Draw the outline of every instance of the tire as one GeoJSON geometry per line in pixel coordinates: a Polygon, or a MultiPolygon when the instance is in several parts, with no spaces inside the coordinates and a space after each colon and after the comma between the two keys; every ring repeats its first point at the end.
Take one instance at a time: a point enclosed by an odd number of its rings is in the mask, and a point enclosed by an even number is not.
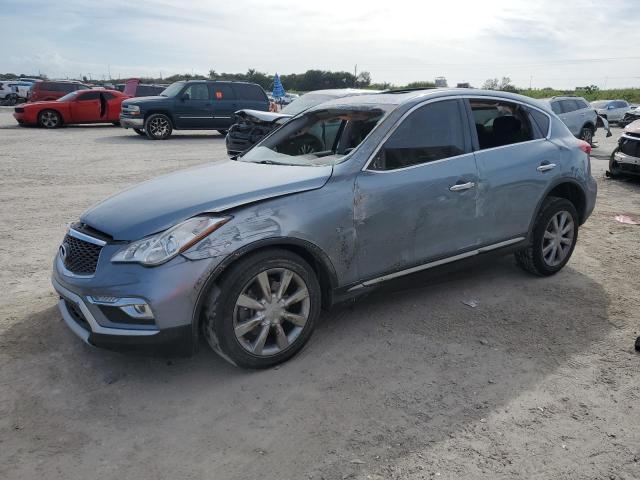
{"type": "Polygon", "coordinates": [[[615,153],[619,151],[619,147],[617,147],[612,151],[609,162],[608,176],[612,178],[620,176],[622,174],[621,170],[617,164],[615,160],[615,153]]]}
{"type": "Polygon", "coordinates": [[[135,128],[132,130],[137,134],[141,136],[146,136],[146,134],[144,130],[135,128]]]}
{"type": "Polygon", "coordinates": [[[220,129],[221,130],[217,130],[221,135],[226,136],[228,134],[228,130],[220,129]]]}
{"type": "Polygon", "coordinates": [[[592,127],[586,126],[581,129],[580,133],[579,138],[580,139],[588,143],[590,144],[588,145],[593,145],[594,130],[592,127]]]}
{"type": "Polygon", "coordinates": [[[570,258],[575,247],[578,236],[579,218],[574,205],[567,199],[555,197],[548,197],[543,202],[534,224],[532,244],[525,249],[515,252],[515,257],[518,265],[526,271],[539,276],[550,276],[561,270],[570,258]],[[554,218],[560,227],[556,230],[561,231],[569,226],[568,221],[572,221],[571,230],[559,236],[552,231],[555,229],[554,218]],[[565,219],[564,228],[562,222],[563,217],[565,219]]]}
{"type": "Polygon", "coordinates": [[[270,367],[283,362],[295,355],[309,340],[320,312],[321,298],[320,287],[314,270],[299,256],[286,250],[272,249],[251,254],[232,265],[222,278],[206,294],[203,324],[204,335],[212,349],[230,363],[241,367],[258,369],[270,367]],[[271,295],[269,302],[260,282],[261,278],[268,287],[271,295]],[[294,300],[288,307],[279,298],[294,300]],[[282,281],[285,275],[290,279],[286,283],[282,281]],[[282,312],[291,317],[285,319],[282,312]],[[287,286],[280,292],[282,284],[287,286]]]}
{"type": "Polygon", "coordinates": [[[119,121],[116,121],[111,123],[115,126],[119,126],[121,125],[119,121]]]}
{"type": "Polygon", "coordinates": [[[38,124],[40,127],[47,128],[51,129],[60,127],[62,124],[62,119],[59,113],[54,110],[44,110],[38,114],[38,124]]]}
{"type": "Polygon", "coordinates": [[[152,114],[144,121],[144,130],[147,137],[152,140],[165,140],[172,134],[172,126],[171,119],[167,116],[163,114],[152,114]]]}
{"type": "Polygon", "coordinates": [[[5,101],[5,105],[12,106],[16,105],[18,102],[18,97],[14,94],[10,94],[12,95],[8,95],[5,101]]]}

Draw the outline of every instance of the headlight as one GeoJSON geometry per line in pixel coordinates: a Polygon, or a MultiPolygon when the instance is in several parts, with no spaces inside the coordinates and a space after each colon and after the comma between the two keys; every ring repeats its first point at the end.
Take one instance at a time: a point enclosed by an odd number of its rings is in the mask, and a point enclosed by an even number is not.
{"type": "Polygon", "coordinates": [[[132,262],[150,266],[158,265],[166,262],[177,255],[183,252],[229,221],[232,217],[196,216],[162,232],[131,243],[111,257],[111,262],[132,262]]]}
{"type": "Polygon", "coordinates": [[[128,113],[135,114],[141,113],[140,112],[140,107],[137,105],[126,105],[124,108],[126,109],[128,113]]]}

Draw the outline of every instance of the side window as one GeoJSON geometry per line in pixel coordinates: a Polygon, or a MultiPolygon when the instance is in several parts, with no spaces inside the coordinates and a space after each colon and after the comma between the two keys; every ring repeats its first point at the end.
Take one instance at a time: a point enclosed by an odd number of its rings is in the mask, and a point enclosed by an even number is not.
{"type": "Polygon", "coordinates": [[[541,111],[531,108],[527,108],[530,118],[531,123],[534,128],[533,129],[534,138],[537,139],[542,138],[546,138],[549,131],[550,121],[549,117],[541,111]]]}
{"type": "Polygon", "coordinates": [[[112,93],[108,92],[102,92],[103,97],[107,100],[113,99],[115,97],[112,93]]]}
{"type": "Polygon", "coordinates": [[[402,122],[382,147],[369,167],[372,170],[392,170],[435,161],[463,154],[466,150],[465,145],[465,123],[457,100],[446,100],[425,105],[413,112],[406,118],[402,122]]]}
{"type": "Polygon", "coordinates": [[[215,100],[231,100],[235,99],[235,95],[234,91],[229,84],[212,84],[211,86],[213,94],[212,97],[215,100]]]}
{"type": "Polygon", "coordinates": [[[233,88],[236,90],[238,97],[245,100],[262,101],[267,101],[267,99],[263,89],[260,86],[256,85],[237,83],[238,84],[233,84],[233,88]]]}
{"type": "Polygon", "coordinates": [[[84,93],[78,96],[78,101],[82,101],[97,100],[100,98],[100,92],[96,91],[92,92],[90,92],[84,93]]]}
{"type": "Polygon", "coordinates": [[[80,84],[76,84],[75,89],[78,90],[85,90],[90,89],[90,87],[80,84]]]}
{"type": "Polygon", "coordinates": [[[551,103],[551,107],[554,113],[558,115],[562,113],[562,109],[559,101],[554,101],[552,102],[551,103]]]}
{"type": "Polygon", "coordinates": [[[629,104],[625,101],[617,101],[616,104],[616,108],[626,108],[628,105],[629,104]]]}
{"type": "Polygon", "coordinates": [[[500,101],[477,99],[471,99],[470,104],[472,111],[480,149],[493,148],[527,141],[535,139],[526,107],[518,104],[500,101]]]}
{"type": "Polygon", "coordinates": [[[576,101],[574,100],[563,100],[559,103],[561,103],[563,113],[567,113],[572,112],[579,109],[579,108],[576,101]]]}
{"type": "Polygon", "coordinates": [[[581,99],[577,99],[579,100],[576,100],[578,108],[581,109],[590,108],[586,101],[581,99]]]}
{"type": "Polygon", "coordinates": [[[197,84],[192,84],[184,91],[183,95],[188,95],[188,98],[192,100],[209,100],[209,93],[208,88],[206,83],[199,83],[197,84]]]}

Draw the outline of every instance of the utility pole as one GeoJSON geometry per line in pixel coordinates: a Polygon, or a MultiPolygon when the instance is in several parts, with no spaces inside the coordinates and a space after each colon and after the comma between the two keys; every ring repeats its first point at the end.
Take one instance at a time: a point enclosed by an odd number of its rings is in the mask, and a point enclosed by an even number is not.
{"type": "Polygon", "coordinates": [[[108,63],[108,72],[109,80],[111,80],[110,66],[108,63]]]}
{"type": "Polygon", "coordinates": [[[355,64],[354,69],[354,87],[357,87],[357,64],[355,64]]]}
{"type": "Polygon", "coordinates": [[[530,74],[530,79],[529,90],[532,90],[532,80],[533,76],[531,75],[530,74]]]}

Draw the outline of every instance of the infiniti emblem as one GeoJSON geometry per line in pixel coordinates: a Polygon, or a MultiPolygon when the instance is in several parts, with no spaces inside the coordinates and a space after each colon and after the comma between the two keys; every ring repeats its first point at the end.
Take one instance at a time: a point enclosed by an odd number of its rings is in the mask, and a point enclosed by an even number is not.
{"type": "Polygon", "coordinates": [[[67,253],[67,246],[66,242],[62,244],[61,244],[59,248],[59,255],[61,260],[63,261],[66,259],[67,253]]]}

